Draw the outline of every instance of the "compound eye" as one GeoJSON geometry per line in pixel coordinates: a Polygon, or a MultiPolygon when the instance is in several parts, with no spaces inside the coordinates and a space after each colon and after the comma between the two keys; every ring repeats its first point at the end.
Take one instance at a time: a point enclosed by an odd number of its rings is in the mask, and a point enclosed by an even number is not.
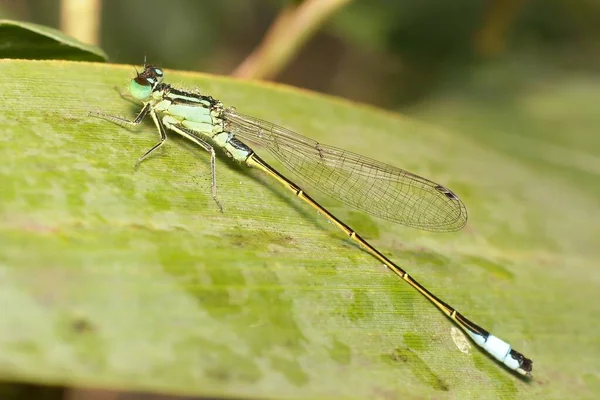
{"type": "Polygon", "coordinates": [[[153,74],[155,78],[158,83],[162,82],[162,81],[164,74],[162,69],[157,67],[153,67],[152,70],[153,74]]]}
{"type": "Polygon", "coordinates": [[[136,78],[132,79],[129,86],[129,90],[132,96],[137,99],[142,101],[147,99],[151,96],[152,92],[152,85],[149,80],[139,75],[136,78]]]}

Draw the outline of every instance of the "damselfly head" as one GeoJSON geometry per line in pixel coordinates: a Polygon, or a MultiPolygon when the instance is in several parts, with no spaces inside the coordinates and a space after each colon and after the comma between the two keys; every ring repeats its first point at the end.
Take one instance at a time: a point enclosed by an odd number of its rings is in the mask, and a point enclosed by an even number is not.
{"type": "Polygon", "coordinates": [[[161,68],[151,65],[144,65],[144,69],[141,73],[137,73],[137,75],[134,79],[140,83],[143,81],[147,82],[151,85],[154,86],[157,84],[162,82],[164,75],[163,71],[161,68]]]}
{"type": "Polygon", "coordinates": [[[137,99],[144,101],[151,97],[152,93],[156,86],[162,82],[164,75],[163,70],[158,67],[150,65],[144,65],[144,69],[141,73],[136,71],[137,73],[136,77],[130,82],[129,89],[132,96],[137,99]]]}

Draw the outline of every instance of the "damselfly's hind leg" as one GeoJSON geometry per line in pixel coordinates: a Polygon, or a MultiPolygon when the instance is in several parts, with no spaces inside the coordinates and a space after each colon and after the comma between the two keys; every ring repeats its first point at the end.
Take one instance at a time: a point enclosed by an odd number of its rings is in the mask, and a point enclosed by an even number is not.
{"type": "Polygon", "coordinates": [[[168,128],[176,132],[197,144],[211,154],[211,164],[212,196],[214,200],[217,205],[220,212],[223,212],[223,208],[217,196],[216,173],[216,155],[213,147],[207,142],[197,137],[195,133],[184,128],[170,125],[169,124],[168,128]]]}

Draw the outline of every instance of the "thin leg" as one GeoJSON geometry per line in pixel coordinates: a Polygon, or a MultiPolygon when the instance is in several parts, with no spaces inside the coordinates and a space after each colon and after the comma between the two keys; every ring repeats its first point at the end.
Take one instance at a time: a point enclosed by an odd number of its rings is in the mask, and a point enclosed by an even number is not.
{"type": "MultiPolygon", "coordinates": [[[[153,152],[162,146],[166,142],[167,138],[165,127],[160,119],[152,109],[150,114],[158,129],[160,134],[160,142],[155,145],[142,155],[136,162],[135,167],[137,169],[140,163],[148,157],[153,152]]],[[[138,117],[134,122],[137,121],[138,117]]]]}
{"type": "Polygon", "coordinates": [[[150,103],[144,105],[144,106],[133,121],[117,116],[115,116],[99,112],[90,111],[88,116],[91,116],[107,120],[120,125],[124,125],[133,126],[133,127],[138,126],[141,122],[146,116],[150,110],[150,103]]]}
{"type": "MultiPolygon", "coordinates": [[[[150,156],[151,154],[165,143],[167,139],[166,129],[162,121],[151,108],[149,103],[145,105],[133,121],[120,117],[98,112],[90,112],[89,115],[110,121],[121,125],[138,126],[149,112],[160,134],[160,141],[141,156],[136,162],[135,167],[137,169],[140,163],[150,156]]],[[[223,208],[217,197],[216,176],[216,155],[212,146],[199,138],[192,132],[188,131],[184,128],[174,126],[169,124],[168,128],[182,135],[200,146],[211,154],[211,167],[212,189],[212,196],[218,207],[219,211],[223,212],[223,208]]]]}
{"type": "Polygon", "coordinates": [[[120,125],[132,126],[134,127],[138,126],[147,115],[149,112],[159,131],[160,137],[160,142],[155,145],[141,156],[137,161],[134,167],[136,170],[140,163],[145,159],[153,152],[164,144],[167,139],[166,131],[162,123],[151,108],[150,104],[146,103],[133,121],[117,116],[115,116],[99,112],[90,112],[89,115],[95,117],[101,118],[120,125]]]}
{"type": "Polygon", "coordinates": [[[211,167],[212,189],[212,196],[219,209],[220,212],[223,212],[223,208],[220,202],[217,197],[216,172],[216,155],[213,147],[207,142],[197,137],[197,135],[190,131],[184,128],[178,127],[172,125],[168,125],[168,129],[170,129],[178,133],[193,142],[197,144],[211,154],[211,167]]]}

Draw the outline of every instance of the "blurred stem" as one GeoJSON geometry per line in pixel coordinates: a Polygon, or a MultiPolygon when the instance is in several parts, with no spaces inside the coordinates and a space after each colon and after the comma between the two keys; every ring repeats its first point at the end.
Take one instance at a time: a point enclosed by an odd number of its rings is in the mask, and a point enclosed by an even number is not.
{"type": "MultiPolygon", "coordinates": [[[[66,394],[63,400],[118,400],[120,393],[116,391],[105,389],[94,389],[74,388],[70,388],[66,394]]],[[[127,398],[127,395],[122,396],[127,398]]]]}
{"type": "Polygon", "coordinates": [[[284,8],[273,23],[256,49],[232,72],[232,76],[257,79],[270,79],[277,75],[298,52],[303,45],[332,14],[352,0],[306,0],[298,5],[290,4],[284,8]]]}
{"type": "Polygon", "coordinates": [[[65,391],[64,387],[39,385],[34,383],[6,382],[0,382],[0,399],[5,400],[21,400],[25,399],[48,400],[63,400],[65,391]]]}
{"type": "Polygon", "coordinates": [[[489,5],[486,13],[484,17],[484,22],[482,28],[477,32],[474,40],[474,44],[477,54],[486,57],[492,56],[498,54],[504,50],[506,46],[507,34],[510,26],[513,22],[523,6],[528,0],[492,0],[489,5]]]}
{"type": "Polygon", "coordinates": [[[101,8],[101,0],[61,0],[60,9],[60,29],[65,33],[85,43],[89,44],[98,45],[99,41],[100,12],[101,8]]]}

